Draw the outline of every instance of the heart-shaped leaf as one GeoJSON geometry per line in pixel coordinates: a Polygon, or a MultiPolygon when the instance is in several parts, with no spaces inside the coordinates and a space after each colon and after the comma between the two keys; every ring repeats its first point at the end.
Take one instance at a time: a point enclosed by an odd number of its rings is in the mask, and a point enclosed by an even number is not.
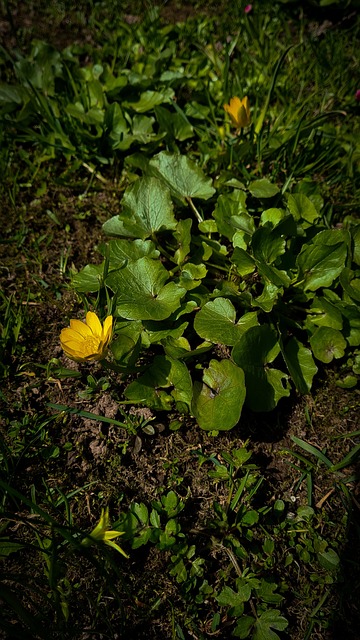
{"type": "Polygon", "coordinates": [[[320,217],[320,213],[316,209],[313,203],[305,194],[301,193],[295,193],[289,195],[287,205],[290,212],[293,216],[296,221],[298,221],[302,219],[312,224],[320,217]]]}
{"type": "Polygon", "coordinates": [[[335,329],[327,327],[319,327],[311,337],[310,342],[313,352],[316,358],[325,363],[331,362],[334,358],[338,359],[344,356],[347,343],[341,332],[335,329]]]}
{"type": "Polygon", "coordinates": [[[163,151],[153,157],[149,163],[149,167],[151,174],[161,179],[170,189],[173,195],[185,204],[188,198],[198,198],[207,200],[215,193],[215,189],[211,185],[211,179],[206,177],[202,170],[192,161],[186,156],[163,151]]]}
{"type": "Polygon", "coordinates": [[[205,430],[230,430],[239,420],[246,393],[245,388],[245,380],[243,371],[229,360],[211,360],[209,364],[209,368],[204,370],[203,379],[203,384],[198,382],[194,384],[194,394],[192,406],[192,411],[197,420],[200,427],[205,430]]]}
{"type": "Polygon", "coordinates": [[[232,303],[226,298],[219,297],[214,300],[207,303],[204,306],[197,314],[194,321],[194,326],[195,330],[201,338],[215,343],[233,346],[248,328],[258,324],[256,312],[247,313],[242,316],[237,324],[235,323],[236,319],[236,312],[232,303]]]}
{"type": "Polygon", "coordinates": [[[166,284],[169,274],[160,262],[151,259],[146,256],[136,261],[128,263],[124,268],[111,272],[106,279],[106,283],[114,292],[117,296],[117,314],[121,317],[136,320],[163,320],[171,315],[180,305],[180,301],[187,290],[172,282],[166,284]]]}
{"type": "Polygon", "coordinates": [[[173,213],[173,206],[171,200],[169,190],[160,181],[155,178],[149,177],[143,177],[138,180],[127,188],[122,199],[122,203],[123,210],[120,216],[126,228],[130,229],[131,232],[135,232],[139,237],[144,238],[151,236],[157,232],[175,229],[177,223],[173,213]]]}

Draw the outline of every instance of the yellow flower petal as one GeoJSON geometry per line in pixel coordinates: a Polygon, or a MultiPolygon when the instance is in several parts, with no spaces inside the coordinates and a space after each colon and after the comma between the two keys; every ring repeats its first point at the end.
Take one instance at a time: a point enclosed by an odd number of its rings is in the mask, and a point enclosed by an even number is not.
{"type": "Polygon", "coordinates": [[[91,330],[94,336],[98,337],[101,341],[103,330],[101,323],[97,315],[93,312],[89,311],[86,315],[86,323],[91,330]]]}
{"type": "Polygon", "coordinates": [[[103,329],[103,335],[102,339],[105,347],[107,345],[111,339],[112,331],[113,317],[108,315],[104,322],[103,329]]]}
{"type": "Polygon", "coordinates": [[[70,320],[70,327],[62,329],[60,336],[61,345],[66,355],[76,361],[83,362],[93,360],[101,360],[106,356],[107,348],[112,336],[112,327],[113,319],[111,315],[107,317],[102,325],[97,315],[93,312],[88,312],[86,316],[86,323],[76,319],[70,320]]]}
{"type": "Polygon", "coordinates": [[[88,325],[81,321],[77,319],[71,319],[70,322],[70,328],[78,333],[82,336],[84,337],[88,336],[92,334],[91,328],[88,325]]]}
{"type": "Polygon", "coordinates": [[[224,104],[224,109],[229,115],[231,119],[233,124],[238,128],[242,128],[248,126],[250,123],[250,106],[248,97],[246,96],[241,100],[236,95],[230,99],[230,104],[224,104]]]}
{"type": "MultiPolygon", "coordinates": [[[[83,342],[84,338],[77,332],[70,328],[65,328],[61,330],[60,338],[61,342],[77,341],[80,345],[83,342]]],[[[91,332],[89,336],[92,336],[91,332]]]]}

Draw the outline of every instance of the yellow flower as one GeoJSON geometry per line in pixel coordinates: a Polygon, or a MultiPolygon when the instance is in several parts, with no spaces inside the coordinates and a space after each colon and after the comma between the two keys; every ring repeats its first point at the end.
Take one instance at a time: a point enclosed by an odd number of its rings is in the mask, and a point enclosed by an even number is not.
{"type": "Polygon", "coordinates": [[[81,542],[82,545],[87,547],[92,545],[93,541],[102,542],[115,549],[127,558],[129,557],[122,549],[119,545],[113,542],[113,539],[124,534],[124,532],[117,531],[113,530],[108,530],[110,526],[109,511],[108,506],[106,509],[102,509],[100,519],[98,523],[91,533],[85,538],[81,542]]]}
{"type": "Polygon", "coordinates": [[[102,325],[97,315],[93,312],[89,311],[86,315],[85,323],[77,319],[70,320],[70,327],[62,329],[60,336],[60,340],[62,348],[67,356],[76,361],[83,362],[93,360],[100,360],[105,357],[108,345],[110,341],[112,333],[112,325],[113,319],[111,315],[107,317],[102,325]]]}
{"type": "Polygon", "coordinates": [[[238,128],[242,128],[248,126],[250,123],[250,109],[249,100],[246,95],[241,101],[236,95],[230,99],[230,104],[225,104],[223,105],[226,112],[229,114],[233,124],[238,128]]]}

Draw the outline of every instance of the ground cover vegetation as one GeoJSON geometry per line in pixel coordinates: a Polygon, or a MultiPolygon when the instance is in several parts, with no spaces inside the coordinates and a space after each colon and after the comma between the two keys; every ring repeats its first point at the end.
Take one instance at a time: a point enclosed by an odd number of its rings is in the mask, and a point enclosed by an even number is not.
{"type": "Polygon", "coordinates": [[[358,493],[360,334],[359,114],[360,110],[357,3],[285,2],[220,7],[212,2],[191,5],[135,3],[36,4],[3,2],[0,97],[2,198],[0,365],[1,389],[1,631],[8,638],[252,638],[256,640],[358,638],[360,567],[355,551],[359,543],[359,498],[358,493]]]}

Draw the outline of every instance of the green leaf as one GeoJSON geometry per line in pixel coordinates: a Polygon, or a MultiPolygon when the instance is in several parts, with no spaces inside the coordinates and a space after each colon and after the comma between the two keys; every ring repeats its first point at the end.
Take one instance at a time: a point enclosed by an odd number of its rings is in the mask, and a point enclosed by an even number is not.
{"type": "Polygon", "coordinates": [[[342,315],[344,319],[343,334],[347,341],[350,346],[360,346],[360,312],[359,307],[354,305],[355,304],[340,303],[339,307],[341,311],[342,315]]]}
{"type": "Polygon", "coordinates": [[[156,118],[160,127],[160,131],[165,131],[168,135],[170,139],[176,138],[174,139],[181,141],[185,140],[193,136],[193,128],[192,126],[185,116],[180,113],[172,113],[164,107],[156,106],[155,109],[156,118]]]}
{"type": "Polygon", "coordinates": [[[194,325],[195,330],[201,338],[215,343],[233,346],[240,338],[247,329],[258,324],[256,312],[247,313],[242,316],[237,324],[235,323],[236,319],[236,312],[232,303],[226,298],[219,297],[214,300],[207,303],[204,306],[195,316],[194,325]]]}
{"type": "Polygon", "coordinates": [[[250,235],[255,231],[254,219],[247,213],[246,204],[246,192],[239,190],[235,190],[229,194],[221,194],[218,198],[214,211],[212,215],[216,222],[219,233],[232,240],[234,233],[241,227],[238,225],[242,224],[243,230],[250,235]]]}
{"type": "Polygon", "coordinates": [[[355,272],[348,268],[345,268],[342,272],[340,276],[340,283],[351,302],[354,300],[357,302],[360,302],[360,278],[355,276],[355,272]]]}
{"type": "Polygon", "coordinates": [[[175,229],[177,224],[176,220],[173,214],[173,207],[170,196],[169,190],[158,179],[151,177],[143,177],[138,180],[127,188],[122,199],[122,204],[123,210],[120,217],[126,229],[129,229],[132,235],[136,234],[140,238],[144,239],[158,232],[175,229]]]}
{"type": "Polygon", "coordinates": [[[117,296],[117,313],[120,317],[135,320],[162,320],[169,317],[180,305],[180,300],[187,291],[172,282],[166,284],[169,274],[159,261],[152,260],[146,256],[134,262],[129,262],[124,268],[111,272],[106,279],[106,283],[117,296]]]}
{"type": "Polygon", "coordinates": [[[351,234],[353,242],[353,261],[358,265],[360,265],[360,225],[351,228],[351,234]]]}
{"type": "Polygon", "coordinates": [[[249,637],[250,632],[255,623],[255,618],[251,616],[243,616],[237,621],[237,625],[233,633],[234,636],[243,639],[249,637]]]}
{"type": "Polygon", "coordinates": [[[191,231],[192,221],[189,217],[188,219],[178,221],[176,229],[173,234],[177,242],[178,247],[174,255],[174,259],[178,265],[182,264],[190,251],[191,235],[191,231]]]}
{"type": "Polygon", "coordinates": [[[103,123],[104,131],[108,137],[113,149],[117,149],[128,132],[128,125],[124,117],[118,102],[113,102],[106,110],[103,123]]]}
{"type": "Polygon", "coordinates": [[[147,525],[149,521],[149,514],[147,506],[143,503],[139,503],[135,502],[132,506],[132,510],[136,517],[138,518],[139,522],[143,525],[147,525]]]}
{"type": "Polygon", "coordinates": [[[279,188],[275,185],[271,183],[268,179],[263,178],[263,179],[256,180],[251,182],[248,188],[251,194],[255,197],[260,199],[265,198],[271,198],[279,193],[279,188]]]}
{"type": "Polygon", "coordinates": [[[245,381],[243,371],[229,360],[211,360],[209,364],[209,368],[204,370],[203,377],[203,384],[197,382],[194,385],[194,396],[192,406],[192,411],[197,420],[200,427],[205,430],[228,430],[235,426],[239,420],[245,396],[245,381]]]}
{"type": "Polygon", "coordinates": [[[24,548],[24,545],[19,543],[10,541],[11,540],[6,540],[2,539],[1,541],[0,539],[0,557],[3,557],[8,556],[12,553],[16,552],[19,550],[24,548]]]}
{"type": "Polygon", "coordinates": [[[168,356],[156,356],[152,364],[146,371],[146,372],[135,381],[129,384],[124,393],[125,397],[134,402],[141,402],[152,408],[160,410],[169,410],[175,402],[179,411],[183,409],[185,404],[189,408],[192,400],[192,383],[190,375],[185,364],[168,356]],[[169,393],[161,390],[174,388],[169,393]]]}
{"type": "Polygon", "coordinates": [[[171,102],[174,96],[174,92],[172,88],[168,87],[161,91],[156,91],[148,90],[142,93],[138,101],[136,102],[123,102],[124,107],[130,107],[138,113],[143,113],[152,109],[157,105],[171,102]]]}
{"type": "MultiPolygon", "coordinates": [[[[263,602],[274,604],[278,604],[285,598],[280,594],[275,592],[278,586],[275,582],[272,582],[266,578],[261,580],[261,584],[257,592],[258,597],[260,597],[263,602]]],[[[263,546],[264,551],[269,555],[273,555],[274,547],[274,541],[271,539],[267,539],[263,546]]]]}
{"type": "Polygon", "coordinates": [[[276,285],[271,282],[265,282],[265,284],[261,295],[254,299],[253,304],[255,306],[259,306],[264,312],[268,313],[272,310],[274,305],[279,297],[283,295],[283,288],[276,285]]]}
{"type": "Polygon", "coordinates": [[[282,349],[282,353],[292,379],[298,391],[303,394],[307,394],[311,390],[312,382],[314,376],[318,370],[315,364],[310,350],[305,347],[295,338],[291,338],[282,349]]]}
{"type": "Polygon", "coordinates": [[[276,227],[286,215],[285,211],[283,209],[275,208],[271,208],[262,212],[260,220],[261,225],[264,226],[269,223],[274,227],[276,227]]]}
{"type": "Polygon", "coordinates": [[[279,640],[278,634],[273,629],[283,631],[288,625],[288,621],[284,617],[280,615],[280,611],[276,609],[268,609],[259,616],[255,622],[254,629],[253,640],[279,640]]]}
{"type": "Polygon", "coordinates": [[[100,285],[102,281],[104,268],[104,262],[100,265],[87,265],[79,272],[72,277],[72,284],[76,291],[84,293],[96,292],[99,291],[100,285]]]}
{"type": "Polygon", "coordinates": [[[124,321],[120,323],[117,321],[116,330],[116,339],[111,341],[110,348],[117,363],[117,364],[127,367],[134,367],[141,348],[141,335],[143,328],[141,321],[124,321]]]}
{"type": "Polygon", "coordinates": [[[310,245],[305,245],[301,251],[297,259],[297,264],[300,271],[299,280],[304,280],[304,290],[314,291],[321,287],[330,287],[335,279],[339,276],[344,268],[347,255],[347,233],[342,230],[334,230],[324,231],[317,234],[310,245]]]}
{"type": "Polygon", "coordinates": [[[266,366],[275,359],[280,350],[277,333],[266,325],[250,327],[232,349],[232,356],[236,364],[244,370],[246,385],[246,402],[253,411],[268,411],[273,409],[281,398],[289,395],[289,388],[284,386],[283,381],[287,382],[288,376],[281,371],[266,366]]]}
{"type": "Polygon", "coordinates": [[[261,259],[270,264],[274,262],[278,257],[285,253],[286,245],[286,240],[278,227],[273,228],[269,225],[263,227],[259,227],[252,237],[251,244],[255,259],[261,259]]]}
{"type": "Polygon", "coordinates": [[[248,252],[243,249],[239,247],[235,247],[233,253],[231,257],[231,262],[236,265],[238,273],[243,277],[250,274],[254,272],[256,266],[255,262],[248,252]]]}
{"type": "Polygon", "coordinates": [[[315,297],[310,309],[310,313],[308,317],[311,322],[317,326],[325,326],[340,330],[343,328],[343,320],[341,312],[339,308],[324,297],[315,297]]]}
{"type": "Polygon", "coordinates": [[[108,244],[108,249],[104,245],[99,249],[103,256],[108,252],[111,267],[117,267],[123,265],[125,261],[131,260],[134,261],[145,256],[152,258],[158,258],[160,254],[156,248],[154,242],[149,240],[142,240],[138,239],[136,240],[118,239],[120,240],[111,240],[108,244]]]}
{"type": "Polygon", "coordinates": [[[289,194],[288,198],[287,205],[290,212],[294,217],[295,221],[304,220],[312,224],[320,217],[320,213],[316,209],[313,203],[304,193],[300,193],[289,194]]]}
{"type": "Polygon", "coordinates": [[[211,179],[206,177],[200,168],[186,156],[162,151],[151,159],[149,163],[151,174],[161,179],[170,189],[173,195],[179,199],[185,204],[188,198],[199,198],[207,200],[215,193],[215,189],[211,185],[211,179]]]}
{"type": "Polygon", "coordinates": [[[104,223],[102,227],[103,232],[107,235],[112,236],[119,236],[131,238],[137,238],[138,236],[136,227],[131,231],[129,227],[125,227],[125,226],[119,215],[115,215],[104,223]]]}
{"type": "Polygon", "coordinates": [[[250,585],[244,582],[243,586],[240,590],[236,592],[228,586],[223,587],[220,593],[216,598],[216,600],[220,606],[236,607],[249,600],[251,595],[251,589],[250,585]]]}
{"type": "Polygon", "coordinates": [[[179,284],[188,290],[191,290],[197,287],[201,284],[201,280],[206,277],[207,270],[204,264],[193,264],[187,261],[182,267],[180,276],[179,280],[179,284]]]}
{"type": "Polygon", "coordinates": [[[347,343],[341,332],[337,330],[327,327],[319,327],[311,337],[310,342],[314,356],[321,361],[325,363],[331,362],[334,358],[338,359],[344,356],[347,343]]]}
{"type": "MultiPolygon", "coordinates": [[[[132,131],[131,140],[139,142],[143,144],[147,144],[153,141],[157,141],[162,139],[165,134],[161,133],[156,135],[153,131],[154,118],[142,115],[135,115],[133,119],[132,127],[132,131]]],[[[128,145],[125,147],[128,148],[128,145]]],[[[125,140],[126,143],[126,137],[125,140]]]]}
{"type": "Polygon", "coordinates": [[[340,559],[337,553],[332,549],[328,550],[318,554],[318,558],[319,562],[322,566],[324,568],[328,571],[332,571],[334,572],[338,570],[340,563],[340,559]]]}

